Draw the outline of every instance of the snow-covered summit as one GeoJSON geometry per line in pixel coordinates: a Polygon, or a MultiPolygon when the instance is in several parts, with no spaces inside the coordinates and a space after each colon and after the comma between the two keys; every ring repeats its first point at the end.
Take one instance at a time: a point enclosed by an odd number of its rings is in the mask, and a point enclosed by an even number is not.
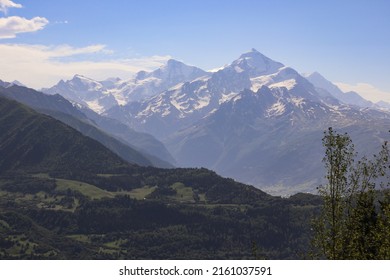
{"type": "Polygon", "coordinates": [[[252,50],[243,54],[236,60],[231,63],[228,67],[234,68],[237,72],[244,71],[248,72],[249,76],[253,77],[275,73],[279,69],[284,66],[282,63],[273,60],[267,57],[255,49],[250,49],[252,50]]]}
{"type": "Polygon", "coordinates": [[[169,59],[166,64],[157,69],[153,71],[148,73],[142,70],[137,76],[136,80],[144,80],[150,78],[154,78],[162,80],[167,83],[173,85],[179,82],[190,81],[199,77],[207,74],[208,73],[199,68],[192,66],[187,65],[182,62],[173,59],[169,59]]]}
{"type": "Polygon", "coordinates": [[[197,67],[187,65],[182,62],[173,59],[169,59],[166,64],[151,72],[141,71],[136,74],[135,78],[123,82],[119,84],[116,96],[120,95],[124,99],[126,103],[133,101],[140,101],[160,93],[178,84],[191,81],[203,76],[207,76],[208,73],[197,67]]]}
{"type": "Polygon", "coordinates": [[[61,80],[58,84],[50,88],[46,89],[42,89],[42,91],[48,94],[59,94],[69,100],[80,104],[88,107],[96,112],[101,113],[107,109],[118,104],[116,100],[112,94],[108,90],[106,86],[103,83],[87,77],[77,74],[71,79],[66,81],[61,80]]]}
{"type": "Polygon", "coordinates": [[[87,91],[98,91],[103,89],[104,87],[101,83],[90,78],[86,77],[82,75],[77,74],[71,79],[64,83],[67,84],[76,90],[87,91]]]}

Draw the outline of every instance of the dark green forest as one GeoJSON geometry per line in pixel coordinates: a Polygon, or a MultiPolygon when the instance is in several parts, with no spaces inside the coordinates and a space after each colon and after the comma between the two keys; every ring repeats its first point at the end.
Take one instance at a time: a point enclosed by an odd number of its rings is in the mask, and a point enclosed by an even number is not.
{"type": "Polygon", "coordinates": [[[220,178],[209,170],[175,170],[165,173],[160,170],[143,175],[88,175],[84,181],[78,181],[66,179],[55,179],[46,174],[7,176],[1,176],[0,217],[1,259],[38,259],[42,258],[57,259],[244,259],[262,258],[273,259],[306,258],[310,237],[310,219],[322,201],[313,195],[297,195],[288,199],[274,198],[252,188],[243,186],[233,181],[220,178]],[[134,176],[134,184],[126,186],[125,178],[134,176]],[[111,178],[116,190],[107,188],[111,178]],[[136,180],[141,180],[141,185],[135,185],[136,180]],[[157,183],[150,188],[148,182],[157,183]],[[181,182],[182,177],[186,178],[185,183],[181,182]]]}

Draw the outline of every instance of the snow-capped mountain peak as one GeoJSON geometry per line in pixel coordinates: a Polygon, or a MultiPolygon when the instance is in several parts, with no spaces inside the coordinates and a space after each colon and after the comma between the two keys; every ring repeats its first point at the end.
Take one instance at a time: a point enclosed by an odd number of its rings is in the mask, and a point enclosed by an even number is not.
{"type": "Polygon", "coordinates": [[[104,86],[104,87],[108,89],[115,88],[122,80],[120,78],[116,77],[112,77],[112,78],[105,79],[105,80],[99,82],[104,86]]]}
{"type": "Polygon", "coordinates": [[[279,69],[284,66],[282,63],[273,60],[267,57],[253,48],[252,50],[243,54],[236,60],[232,64],[228,66],[233,68],[237,71],[244,71],[248,72],[249,76],[253,77],[275,73],[279,69]]]}
{"type": "Polygon", "coordinates": [[[112,78],[102,81],[97,81],[79,74],[75,75],[71,80],[65,81],[61,81],[56,85],[49,89],[43,89],[43,91],[49,94],[54,94],[58,93],[68,99],[78,103],[82,104],[99,113],[106,111],[114,106],[121,105],[125,105],[130,102],[143,100],[154,96],[182,83],[188,82],[210,74],[196,67],[187,65],[182,62],[173,59],[169,59],[165,65],[151,72],[141,71],[136,74],[134,78],[125,81],[118,78],[112,78]]]}
{"type": "Polygon", "coordinates": [[[48,94],[59,94],[71,101],[81,104],[88,107],[96,112],[101,113],[107,109],[118,104],[115,98],[110,93],[107,89],[103,83],[97,81],[82,75],[77,74],[70,80],[64,81],[62,80],[56,85],[51,88],[47,89],[42,89],[42,91],[48,94]]]}
{"type": "Polygon", "coordinates": [[[192,66],[187,65],[182,62],[173,59],[169,59],[166,64],[162,66],[158,69],[154,71],[149,73],[142,71],[137,75],[137,80],[143,80],[151,77],[163,80],[168,83],[173,85],[176,83],[186,81],[190,81],[199,77],[208,74],[199,68],[192,66]]]}
{"type": "Polygon", "coordinates": [[[118,99],[122,98],[125,103],[136,101],[140,101],[151,97],[182,83],[188,82],[210,74],[197,67],[187,65],[182,62],[173,59],[169,59],[166,64],[151,72],[141,71],[136,74],[135,78],[121,83],[118,85],[118,91],[114,94],[118,99]]]}
{"type": "Polygon", "coordinates": [[[96,91],[103,89],[103,85],[99,82],[85,76],[77,74],[72,78],[72,80],[67,81],[69,85],[73,87],[78,90],[89,91],[93,90],[96,91]]]}

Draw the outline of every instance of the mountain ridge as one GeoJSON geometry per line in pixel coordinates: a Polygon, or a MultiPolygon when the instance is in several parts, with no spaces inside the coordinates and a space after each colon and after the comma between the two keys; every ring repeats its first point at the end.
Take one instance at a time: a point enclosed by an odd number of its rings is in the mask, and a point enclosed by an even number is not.
{"type": "Polygon", "coordinates": [[[336,98],[342,102],[350,105],[354,105],[360,107],[374,107],[373,103],[365,99],[355,92],[344,92],[340,90],[337,86],[328,80],[319,73],[314,71],[313,73],[306,75],[305,78],[309,80],[314,86],[321,90],[324,90],[331,94],[336,98]]]}
{"type": "Polygon", "coordinates": [[[42,172],[48,172],[54,170],[63,170],[76,171],[80,168],[86,172],[98,170],[104,167],[114,170],[129,166],[130,165],[121,159],[95,140],[84,136],[72,128],[53,118],[40,114],[24,105],[12,100],[0,96],[1,126],[1,155],[0,172],[2,173],[21,169],[29,171],[42,172]]]}
{"type": "Polygon", "coordinates": [[[16,100],[43,113],[51,116],[71,126],[84,134],[93,138],[112,150],[124,159],[131,162],[135,162],[141,165],[154,165],[162,167],[173,167],[173,165],[152,155],[157,150],[158,154],[171,161],[173,161],[168,152],[164,153],[165,147],[151,136],[131,131],[130,129],[123,125],[111,122],[108,120],[111,130],[119,126],[123,134],[128,136],[127,141],[120,139],[114,139],[113,136],[106,132],[97,125],[95,121],[104,121],[103,117],[93,119],[89,118],[81,110],[59,95],[47,95],[28,88],[15,86],[0,90],[0,94],[8,98],[16,100]]]}

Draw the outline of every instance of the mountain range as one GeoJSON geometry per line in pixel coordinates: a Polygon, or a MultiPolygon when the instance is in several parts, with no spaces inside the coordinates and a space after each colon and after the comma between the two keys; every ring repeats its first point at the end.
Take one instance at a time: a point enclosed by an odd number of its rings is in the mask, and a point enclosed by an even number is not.
{"type": "Polygon", "coordinates": [[[59,93],[81,107],[94,110],[96,114],[116,120],[137,131],[150,134],[164,143],[178,166],[211,168],[221,174],[254,185],[271,193],[282,194],[290,194],[300,191],[313,192],[322,181],[323,175],[321,138],[323,131],[330,126],[358,137],[357,144],[358,150],[364,154],[371,154],[386,138],[386,132],[390,122],[389,112],[384,107],[366,100],[354,92],[344,93],[340,89],[318,73],[302,75],[292,68],[284,65],[267,57],[253,48],[231,63],[214,72],[207,72],[193,66],[189,66],[174,60],[169,60],[166,65],[152,72],[141,71],[131,80],[111,79],[99,82],[77,75],[70,81],[62,81],[52,88],[42,90],[49,94],[59,93]]]}
{"type": "Polygon", "coordinates": [[[98,81],[79,75],[75,75],[72,80],[65,81],[61,80],[58,84],[50,88],[41,90],[48,94],[59,94],[68,99],[90,108],[98,113],[106,111],[112,107],[120,105],[124,105],[132,101],[138,101],[155,95],[179,83],[186,81],[190,81],[208,73],[198,68],[192,66],[188,66],[181,62],[171,59],[164,66],[152,72],[141,71],[132,79],[125,81],[118,78],[112,78],[102,81],[98,81]]]}

